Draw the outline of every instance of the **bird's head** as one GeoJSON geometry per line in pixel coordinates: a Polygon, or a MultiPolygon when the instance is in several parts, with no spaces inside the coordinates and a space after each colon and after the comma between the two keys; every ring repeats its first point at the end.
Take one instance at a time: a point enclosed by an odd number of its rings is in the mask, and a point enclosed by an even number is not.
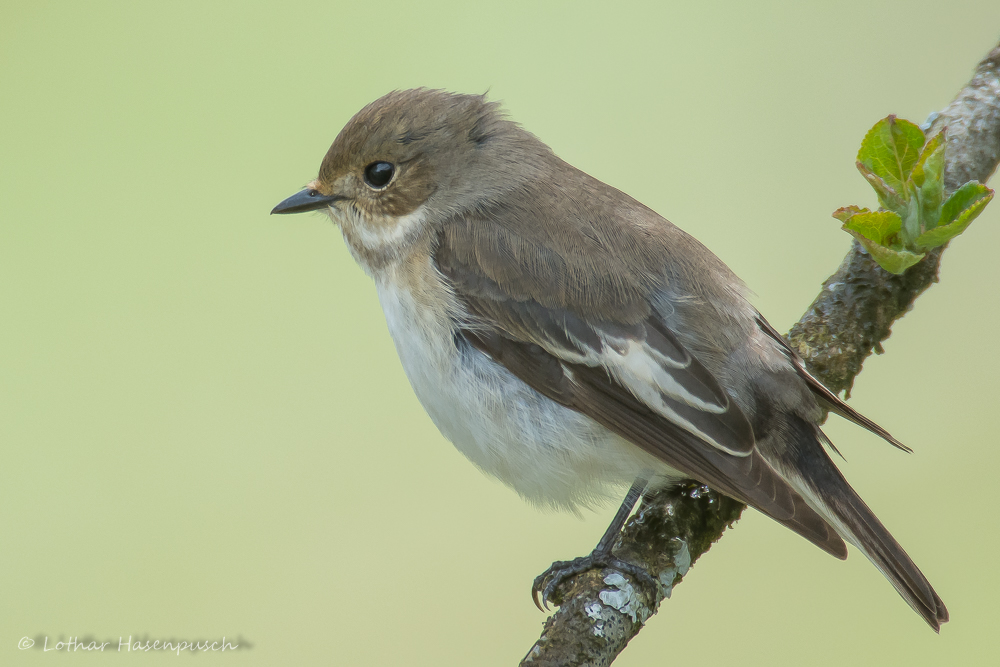
{"type": "Polygon", "coordinates": [[[501,114],[499,105],[480,95],[463,95],[424,88],[391,92],[362,109],[349,121],[332,144],[321,165],[318,177],[300,192],[278,204],[271,213],[291,213],[325,209],[340,227],[354,250],[385,251],[392,245],[406,244],[455,215],[501,198],[504,192],[533,176],[549,148],[501,114]]]}

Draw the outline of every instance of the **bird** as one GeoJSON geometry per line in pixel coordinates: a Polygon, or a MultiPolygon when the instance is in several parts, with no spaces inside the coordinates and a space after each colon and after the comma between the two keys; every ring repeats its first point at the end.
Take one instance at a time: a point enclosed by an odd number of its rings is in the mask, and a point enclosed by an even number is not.
{"type": "Polygon", "coordinates": [[[878,425],[854,410],[807,371],[801,358],[752,305],[746,285],[704,245],[640,202],[567,163],[487,97],[421,88],[392,91],[361,109],[340,131],[323,159],[316,178],[272,209],[272,215],[322,210],[338,226],[353,257],[374,282],[390,334],[413,391],[434,424],[473,464],[537,506],[579,511],[629,489],[616,517],[590,556],[555,564],[533,583],[532,594],[547,603],[557,584],[588,568],[614,566],[645,580],[649,573],[614,556],[611,546],[640,495],[694,480],[753,507],[839,559],[847,558],[846,542],[854,545],[885,575],[901,596],[937,632],[949,611],[923,574],[841,474],[826,449],[834,447],[819,426],[829,410],[903,449],[908,449],[878,425]]]}

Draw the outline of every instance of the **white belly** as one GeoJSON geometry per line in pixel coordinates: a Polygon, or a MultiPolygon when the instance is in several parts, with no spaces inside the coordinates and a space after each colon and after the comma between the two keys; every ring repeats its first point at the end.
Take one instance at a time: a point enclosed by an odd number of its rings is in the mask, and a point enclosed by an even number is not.
{"type": "Polygon", "coordinates": [[[670,472],[662,463],[587,417],[547,399],[478,350],[465,343],[456,344],[452,319],[448,315],[452,297],[434,274],[415,295],[413,291],[399,288],[393,272],[375,281],[389,329],[407,377],[425,410],[443,435],[482,470],[500,479],[533,504],[571,509],[592,505],[609,497],[618,499],[621,485],[628,485],[643,471],[670,472]]]}

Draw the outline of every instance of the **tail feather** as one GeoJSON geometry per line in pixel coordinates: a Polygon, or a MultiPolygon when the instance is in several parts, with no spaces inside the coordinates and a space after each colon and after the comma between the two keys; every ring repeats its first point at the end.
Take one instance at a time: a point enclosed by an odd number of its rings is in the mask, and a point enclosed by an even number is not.
{"type": "Polygon", "coordinates": [[[844,494],[829,506],[833,513],[833,526],[843,531],[843,537],[857,547],[886,577],[906,601],[935,631],[939,631],[941,624],[948,621],[949,615],[945,606],[924,575],[864,502],[844,481],[844,494]]]}
{"type": "MultiPolygon", "coordinates": [[[[817,426],[792,415],[785,415],[783,423],[759,443],[762,454],[782,474],[801,496],[803,500],[845,540],[856,546],[886,577],[908,604],[936,631],[949,617],[947,609],[926,578],[871,510],[851,487],[820,444],[821,435],[817,426]]],[[[804,536],[826,549],[808,534],[804,536]]]]}

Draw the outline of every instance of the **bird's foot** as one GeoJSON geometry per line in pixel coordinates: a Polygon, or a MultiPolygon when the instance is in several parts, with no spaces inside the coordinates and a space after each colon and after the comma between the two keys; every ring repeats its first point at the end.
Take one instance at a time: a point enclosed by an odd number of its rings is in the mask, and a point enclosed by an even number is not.
{"type": "Polygon", "coordinates": [[[548,610],[548,604],[556,590],[568,579],[576,575],[592,569],[603,568],[612,569],[630,575],[652,590],[657,590],[659,583],[643,566],[616,558],[610,550],[606,551],[594,550],[590,555],[569,561],[556,561],[544,572],[535,578],[532,587],[532,595],[535,605],[542,611],[548,610]],[[541,602],[538,600],[541,593],[541,602]]]}

